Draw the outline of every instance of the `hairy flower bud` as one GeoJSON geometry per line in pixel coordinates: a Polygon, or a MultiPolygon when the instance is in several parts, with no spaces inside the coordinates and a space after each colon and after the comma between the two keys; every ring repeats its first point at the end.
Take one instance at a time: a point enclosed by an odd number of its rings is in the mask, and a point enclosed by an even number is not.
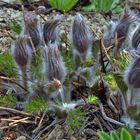
{"type": "MultiPolygon", "coordinates": [[[[26,14],[25,17],[25,23],[26,21],[25,25],[26,23],[25,28],[25,34],[26,34],[31,37],[31,39],[35,48],[38,48],[40,46],[41,40],[41,30],[39,18],[35,15],[31,14],[26,14]]],[[[32,47],[32,45],[29,38],[28,42],[31,47],[32,47]]]]}
{"type": "Polygon", "coordinates": [[[136,30],[132,38],[132,47],[136,49],[138,50],[136,51],[140,51],[140,25],[136,30]]]}
{"type": "Polygon", "coordinates": [[[54,19],[52,20],[46,21],[44,25],[43,34],[44,40],[47,46],[49,43],[54,43],[58,41],[58,38],[57,27],[59,24],[60,20],[56,19],[54,19]]]}
{"type": "Polygon", "coordinates": [[[128,46],[129,43],[128,43],[130,39],[129,39],[131,32],[130,28],[135,28],[131,25],[137,21],[137,17],[135,13],[133,11],[125,9],[123,13],[122,14],[120,19],[116,21],[112,21],[107,24],[107,28],[104,33],[103,38],[104,43],[106,47],[108,47],[114,44],[116,39],[115,37],[117,33],[117,39],[119,40],[119,44],[118,49],[122,47],[124,48],[128,46]],[[123,42],[123,46],[122,44],[123,42]]]}
{"type": "Polygon", "coordinates": [[[75,47],[77,52],[82,56],[85,56],[86,58],[89,49],[90,49],[92,43],[91,38],[92,40],[91,35],[91,33],[90,33],[88,28],[85,23],[83,17],[80,13],[77,13],[77,14],[74,20],[72,27],[72,42],[75,47]]]}
{"type": "Polygon", "coordinates": [[[119,22],[118,21],[118,25],[116,27],[115,31],[117,34],[117,38],[120,38],[124,37],[124,39],[125,39],[128,33],[130,25],[137,20],[137,18],[134,12],[133,12],[129,10],[127,10],[125,9],[123,14],[122,15],[122,16],[119,22]]]}
{"type": "Polygon", "coordinates": [[[46,65],[47,78],[50,82],[51,81],[55,79],[59,80],[61,82],[63,81],[66,73],[64,64],[61,57],[60,53],[57,46],[53,44],[49,44],[51,45],[47,48],[46,49],[46,53],[45,57],[46,65]]]}
{"type": "Polygon", "coordinates": [[[14,51],[14,58],[17,64],[21,69],[25,69],[27,66],[29,62],[30,60],[31,62],[31,55],[32,53],[29,46],[28,47],[27,42],[28,38],[25,36],[21,37],[19,37],[16,41],[14,51]]]}

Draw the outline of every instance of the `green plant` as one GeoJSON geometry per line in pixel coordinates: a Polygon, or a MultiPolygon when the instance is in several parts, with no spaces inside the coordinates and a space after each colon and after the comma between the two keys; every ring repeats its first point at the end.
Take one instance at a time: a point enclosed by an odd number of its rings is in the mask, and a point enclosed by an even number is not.
{"type": "Polygon", "coordinates": [[[34,113],[44,111],[46,112],[48,109],[48,103],[42,98],[38,98],[40,99],[34,99],[29,103],[26,105],[25,109],[27,112],[34,113]]]}
{"type": "Polygon", "coordinates": [[[117,0],[92,0],[90,5],[87,6],[82,8],[84,11],[89,11],[104,12],[108,12],[112,10],[116,12],[114,13],[119,13],[123,10],[122,9],[121,7],[116,5],[117,4],[117,0]]]}
{"type": "Polygon", "coordinates": [[[16,97],[15,97],[11,95],[7,95],[5,96],[0,96],[0,106],[9,107],[15,107],[16,103],[16,97]]]}
{"type": "Polygon", "coordinates": [[[67,123],[70,130],[76,131],[81,128],[84,122],[86,116],[84,112],[79,109],[71,109],[68,114],[67,119],[67,123]]]}
{"type": "Polygon", "coordinates": [[[14,62],[12,56],[9,52],[6,52],[2,55],[0,55],[0,74],[3,75],[7,76],[8,77],[16,77],[17,75],[17,74],[14,70],[14,62]]]}
{"type": "Polygon", "coordinates": [[[76,4],[78,0],[49,0],[49,4],[53,7],[63,12],[67,12],[72,9],[72,7],[76,4]]]}
{"type": "Polygon", "coordinates": [[[100,99],[99,101],[98,97],[91,95],[92,96],[87,96],[89,97],[85,100],[89,103],[93,103],[97,104],[100,103],[100,99]]]}
{"type": "MultiPolygon", "coordinates": [[[[111,130],[110,135],[106,132],[102,131],[97,132],[98,137],[99,135],[100,140],[132,140],[132,136],[130,132],[126,129],[125,128],[121,128],[121,129],[120,133],[115,132],[117,131],[112,131],[111,130]]],[[[139,140],[140,139],[140,135],[136,137],[136,140],[139,140]]]]}
{"type": "Polygon", "coordinates": [[[107,73],[109,74],[104,75],[104,78],[105,80],[108,84],[111,90],[113,90],[113,91],[117,89],[117,85],[113,75],[112,73],[107,73]]]}

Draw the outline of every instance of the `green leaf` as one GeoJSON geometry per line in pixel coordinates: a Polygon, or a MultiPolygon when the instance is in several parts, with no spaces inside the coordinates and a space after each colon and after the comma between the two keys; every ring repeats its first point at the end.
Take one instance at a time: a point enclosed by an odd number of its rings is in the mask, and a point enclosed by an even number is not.
{"type": "Polygon", "coordinates": [[[112,8],[116,6],[116,0],[92,0],[90,5],[87,6],[83,8],[82,9],[86,11],[92,11],[90,10],[94,11],[92,10],[99,12],[109,12],[112,8]]]}
{"type": "Polygon", "coordinates": [[[110,136],[111,136],[111,140],[119,140],[119,138],[116,132],[115,131],[111,131],[110,136]]]}
{"type": "Polygon", "coordinates": [[[130,133],[124,128],[122,128],[121,131],[121,140],[132,140],[132,137],[130,133]]]}
{"type": "Polygon", "coordinates": [[[67,12],[72,9],[72,7],[76,4],[78,0],[49,0],[49,4],[53,7],[63,12],[67,12]]]}
{"type": "Polygon", "coordinates": [[[64,0],[66,1],[65,4],[65,10],[66,12],[72,9],[72,7],[76,4],[78,0],[64,0]]]}
{"type": "Polygon", "coordinates": [[[98,132],[97,133],[98,137],[99,135],[100,140],[111,140],[110,136],[105,132],[104,131],[100,131],[98,132]]]}
{"type": "Polygon", "coordinates": [[[86,12],[95,11],[95,5],[92,4],[82,7],[82,10],[86,12]]]}
{"type": "Polygon", "coordinates": [[[136,140],[140,140],[140,136],[139,134],[136,138],[136,140]]]}

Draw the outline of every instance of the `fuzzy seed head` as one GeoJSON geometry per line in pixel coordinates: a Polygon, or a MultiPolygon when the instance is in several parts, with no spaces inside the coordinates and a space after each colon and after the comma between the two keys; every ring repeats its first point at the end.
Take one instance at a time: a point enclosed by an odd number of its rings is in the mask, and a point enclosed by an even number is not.
{"type": "Polygon", "coordinates": [[[47,77],[49,81],[51,81],[55,79],[59,80],[61,82],[63,81],[66,74],[65,67],[63,62],[59,51],[57,46],[56,45],[52,45],[52,44],[47,48],[46,53],[46,67],[47,77]]]}
{"type": "Polygon", "coordinates": [[[16,42],[15,44],[14,53],[14,58],[19,67],[22,69],[26,67],[28,63],[30,58],[31,58],[30,55],[31,57],[31,52],[29,46],[27,44],[27,37],[23,36],[24,37],[19,37],[16,42]]]}
{"type": "Polygon", "coordinates": [[[58,42],[58,37],[57,28],[58,24],[59,26],[60,20],[56,19],[52,19],[54,20],[50,20],[45,22],[43,32],[44,40],[47,46],[49,43],[53,43],[58,42]]]}
{"type": "Polygon", "coordinates": [[[74,20],[72,27],[72,40],[73,44],[75,47],[77,51],[80,55],[84,55],[87,54],[88,51],[91,46],[92,43],[91,38],[91,33],[90,33],[88,28],[85,23],[83,17],[80,13],[77,13],[77,14],[74,20]]]}

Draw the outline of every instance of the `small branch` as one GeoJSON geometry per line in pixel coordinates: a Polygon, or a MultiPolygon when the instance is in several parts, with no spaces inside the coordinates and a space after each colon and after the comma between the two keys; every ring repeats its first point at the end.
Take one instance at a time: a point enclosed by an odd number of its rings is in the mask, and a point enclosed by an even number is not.
{"type": "Polygon", "coordinates": [[[94,33],[98,40],[99,39],[100,41],[100,38],[94,30],[95,29],[91,29],[93,33],[94,33]]]}
{"type": "Polygon", "coordinates": [[[2,76],[0,76],[0,79],[6,81],[10,82],[15,84],[27,92],[28,92],[28,90],[18,83],[15,81],[18,79],[14,78],[10,78],[2,76]]]}
{"type": "Polygon", "coordinates": [[[40,130],[41,126],[41,125],[46,114],[46,112],[44,112],[37,127],[37,128],[33,130],[33,133],[35,133],[40,130]]]}
{"type": "Polygon", "coordinates": [[[117,125],[124,126],[125,126],[125,124],[117,121],[111,118],[107,117],[104,111],[103,106],[101,103],[99,106],[103,117],[105,120],[117,125]]]}
{"type": "MultiPolygon", "coordinates": [[[[32,114],[21,111],[15,109],[4,107],[0,107],[0,111],[1,110],[13,113],[14,114],[27,115],[28,116],[35,117],[37,116],[32,115],[32,114]]],[[[38,118],[39,118],[39,117],[38,116],[38,118]]]]}
{"type": "Polygon", "coordinates": [[[9,129],[15,127],[16,125],[12,126],[6,126],[0,127],[0,130],[9,129]]]}
{"type": "Polygon", "coordinates": [[[102,45],[102,40],[100,40],[100,46],[99,44],[100,50],[101,62],[102,69],[105,74],[106,72],[106,71],[104,63],[103,51],[102,48],[103,50],[102,45]]]}
{"type": "Polygon", "coordinates": [[[34,140],[38,139],[46,130],[53,126],[57,123],[55,119],[51,124],[38,133],[38,135],[34,137],[34,140]]]}

